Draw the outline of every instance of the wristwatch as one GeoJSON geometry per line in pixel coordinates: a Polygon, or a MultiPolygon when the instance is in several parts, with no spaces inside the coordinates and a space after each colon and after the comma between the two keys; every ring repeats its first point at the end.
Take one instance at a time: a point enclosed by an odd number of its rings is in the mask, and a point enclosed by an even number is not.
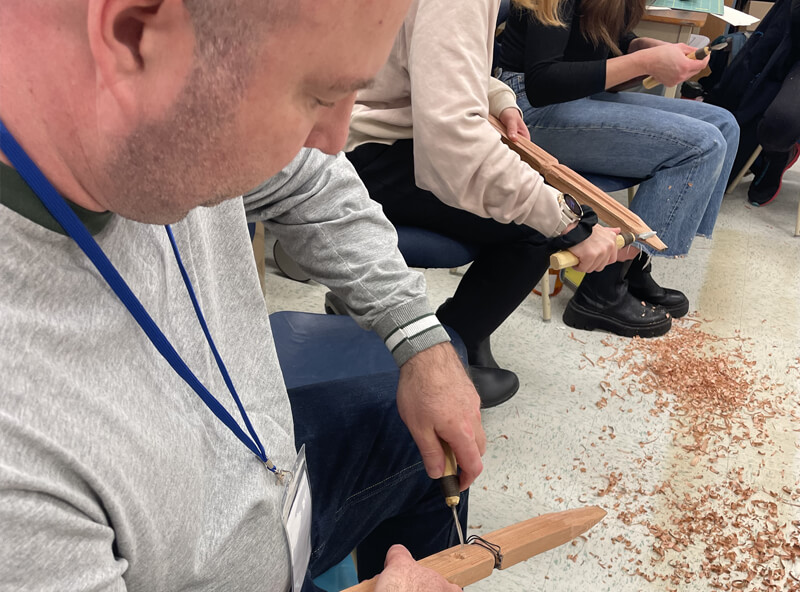
{"type": "Polygon", "coordinates": [[[556,230],[557,234],[561,235],[569,225],[581,219],[584,213],[581,206],[574,197],[566,193],[561,193],[557,199],[560,207],[561,219],[559,225],[556,230]]]}

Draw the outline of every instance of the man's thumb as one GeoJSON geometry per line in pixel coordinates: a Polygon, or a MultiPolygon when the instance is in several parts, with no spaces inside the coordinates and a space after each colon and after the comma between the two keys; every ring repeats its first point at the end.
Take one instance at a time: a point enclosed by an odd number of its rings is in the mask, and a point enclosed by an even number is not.
{"type": "Polygon", "coordinates": [[[402,545],[396,544],[389,549],[386,555],[384,568],[387,568],[392,565],[409,561],[414,563],[414,560],[409,551],[402,545]]]}

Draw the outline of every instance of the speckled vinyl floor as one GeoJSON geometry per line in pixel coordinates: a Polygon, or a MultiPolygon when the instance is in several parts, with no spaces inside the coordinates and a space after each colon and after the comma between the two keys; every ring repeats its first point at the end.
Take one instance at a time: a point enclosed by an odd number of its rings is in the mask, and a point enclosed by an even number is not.
{"type": "MultiPolygon", "coordinates": [[[[687,374],[708,372],[711,359],[730,360],[730,365],[718,368],[721,401],[729,403],[732,391],[744,385],[741,405],[719,413],[703,411],[696,393],[665,393],[665,385],[680,369],[655,384],[636,381],[638,375],[664,360],[647,345],[644,354],[624,354],[642,348],[625,339],[603,333],[571,331],[559,319],[571,292],[567,289],[553,299],[553,321],[542,322],[540,298],[531,295],[497,332],[492,344],[499,363],[519,373],[522,388],[510,402],[482,414],[489,442],[484,471],[471,492],[471,533],[484,533],[542,513],[597,503],[609,513],[587,536],[469,587],[476,591],[595,591],[769,589],[763,575],[780,584],[774,590],[798,589],[800,564],[785,560],[800,542],[800,454],[797,447],[800,422],[800,237],[793,237],[800,192],[800,164],[786,174],[781,195],[766,208],[747,206],[745,198],[749,178],[725,199],[713,240],[696,239],[688,259],[656,260],[654,274],[661,284],[683,290],[691,301],[696,320],[677,323],[684,335],[694,326],[707,334],[705,349],[692,340],[682,356],[687,374]]],[[[267,296],[270,310],[322,311],[323,286],[296,283],[279,275],[268,255],[267,296]]],[[[445,270],[426,270],[431,300],[435,307],[454,291],[459,278],[445,270]]]]}

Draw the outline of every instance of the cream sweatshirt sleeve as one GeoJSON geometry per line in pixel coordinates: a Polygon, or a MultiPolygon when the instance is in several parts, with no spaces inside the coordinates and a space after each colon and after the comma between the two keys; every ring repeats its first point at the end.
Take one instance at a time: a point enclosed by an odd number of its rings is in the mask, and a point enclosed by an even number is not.
{"type": "Polygon", "coordinates": [[[490,76],[488,87],[488,97],[489,113],[495,117],[499,117],[501,112],[508,108],[515,108],[522,116],[522,112],[516,102],[516,95],[512,89],[504,83],[496,78],[490,76]]]}
{"type": "Polygon", "coordinates": [[[505,223],[514,222],[528,225],[548,236],[555,235],[560,218],[556,189],[545,185],[543,178],[503,144],[499,135],[488,122],[490,83],[490,63],[493,41],[490,34],[495,19],[486,2],[454,2],[450,0],[418,0],[412,8],[413,27],[403,27],[407,42],[414,138],[414,155],[417,186],[432,192],[445,203],[505,223]]]}

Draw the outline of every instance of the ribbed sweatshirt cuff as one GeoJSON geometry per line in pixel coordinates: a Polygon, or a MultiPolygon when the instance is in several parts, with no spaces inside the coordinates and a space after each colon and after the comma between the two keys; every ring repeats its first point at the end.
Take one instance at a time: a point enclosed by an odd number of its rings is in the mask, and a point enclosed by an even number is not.
{"type": "Polygon", "coordinates": [[[427,297],[423,296],[392,310],[373,325],[373,329],[383,340],[387,348],[392,354],[398,366],[402,366],[407,361],[416,354],[440,343],[450,342],[450,338],[430,307],[427,297]]]}

